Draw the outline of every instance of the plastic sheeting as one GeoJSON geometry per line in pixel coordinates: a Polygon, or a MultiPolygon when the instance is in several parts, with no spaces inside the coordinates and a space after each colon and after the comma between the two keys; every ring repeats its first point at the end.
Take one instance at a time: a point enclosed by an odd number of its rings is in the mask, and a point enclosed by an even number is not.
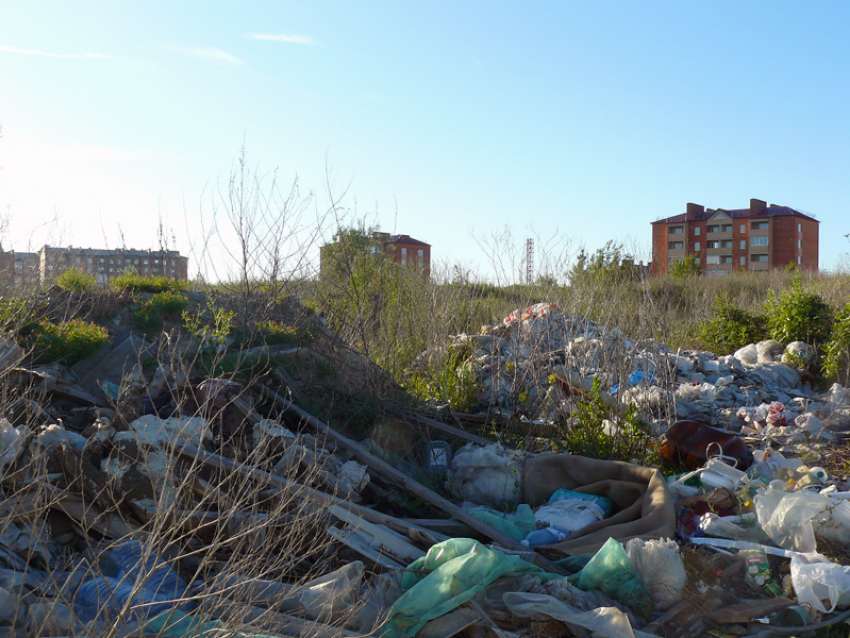
{"type": "Polygon", "coordinates": [[[403,594],[395,603],[389,613],[388,620],[381,634],[382,638],[400,638],[413,636],[429,621],[445,614],[468,601],[498,578],[506,577],[515,578],[531,573],[544,581],[563,578],[554,574],[550,574],[518,557],[490,549],[475,540],[459,538],[446,541],[433,546],[425,556],[413,562],[404,574],[402,581],[403,594]]]}

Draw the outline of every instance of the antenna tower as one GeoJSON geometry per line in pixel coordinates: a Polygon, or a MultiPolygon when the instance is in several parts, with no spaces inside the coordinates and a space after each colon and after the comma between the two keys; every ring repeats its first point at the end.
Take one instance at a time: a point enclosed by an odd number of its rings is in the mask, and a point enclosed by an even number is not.
{"type": "Polygon", "coordinates": [[[528,238],[526,244],[526,284],[531,285],[534,279],[534,238],[528,238]]]}

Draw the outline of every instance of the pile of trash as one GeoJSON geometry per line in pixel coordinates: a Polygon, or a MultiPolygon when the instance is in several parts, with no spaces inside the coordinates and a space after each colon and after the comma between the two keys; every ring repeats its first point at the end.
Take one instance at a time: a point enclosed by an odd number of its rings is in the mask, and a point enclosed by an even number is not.
{"type": "MultiPolygon", "coordinates": [[[[742,417],[754,427],[754,436],[826,442],[834,438],[829,431],[850,430],[850,390],[836,384],[824,394],[816,390],[809,375],[797,369],[814,355],[812,347],[797,341],[784,347],[774,339],[747,345],[731,355],[719,356],[703,351],[675,351],[653,340],[633,341],[615,329],[607,329],[586,318],[569,315],[549,301],[512,311],[500,324],[483,327],[480,335],[461,334],[452,338],[449,348],[470,347],[480,392],[476,410],[506,416],[519,412],[537,422],[568,420],[576,397],[586,395],[597,381],[603,400],[612,405],[634,405],[659,434],[675,420],[694,419],[738,430],[742,417]],[[771,405],[783,405],[778,419],[770,415],[771,405]]],[[[419,366],[439,355],[439,350],[421,354],[419,366]]]]}
{"type": "Polygon", "coordinates": [[[367,392],[356,381],[371,365],[348,349],[334,355],[325,343],[260,348],[259,354],[297,358],[299,366],[271,364],[249,383],[219,376],[194,376],[172,349],[157,350],[134,334],[112,342],[108,351],[73,366],[26,368],[10,343],[0,369],[6,409],[0,423],[0,633],[25,636],[299,636],[466,637],[771,635],[800,625],[809,631],[850,618],[850,483],[819,465],[824,444],[840,444],[850,404],[850,391],[839,386],[817,396],[771,345],[757,344],[729,358],[669,351],[659,344],[637,343],[543,304],[512,314],[500,328],[465,340],[476,344],[484,397],[508,409],[514,392],[539,390],[525,403],[569,411],[572,393],[588,392],[587,379],[603,374],[609,400],[644,401],[660,434],[665,470],[623,462],[513,449],[389,400],[359,441],[308,411],[367,392]],[[309,362],[328,361],[338,355],[346,373],[332,398],[316,394],[309,362]],[[655,403],[669,405],[682,418],[669,427],[655,403]]]}

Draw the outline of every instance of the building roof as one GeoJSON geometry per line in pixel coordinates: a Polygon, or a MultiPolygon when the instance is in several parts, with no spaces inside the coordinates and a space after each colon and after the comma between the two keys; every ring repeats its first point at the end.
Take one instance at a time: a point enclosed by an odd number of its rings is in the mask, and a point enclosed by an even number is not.
{"type": "Polygon", "coordinates": [[[58,247],[44,246],[41,251],[47,253],[60,253],[90,256],[136,256],[140,257],[161,256],[165,256],[175,258],[181,258],[179,251],[165,250],[143,250],[118,248],[116,249],[96,249],[90,248],[58,247]]]}
{"type": "Polygon", "coordinates": [[[669,223],[682,223],[686,221],[701,221],[708,219],[720,210],[732,219],[760,218],[782,216],[794,216],[814,221],[818,223],[820,222],[812,217],[787,206],[771,205],[764,210],[753,214],[749,208],[743,209],[706,209],[705,211],[692,216],[689,220],[687,213],[684,213],[652,222],[652,224],[669,223]]]}
{"type": "Polygon", "coordinates": [[[426,246],[430,247],[430,244],[421,241],[413,238],[408,235],[392,235],[390,241],[393,243],[398,243],[411,245],[426,246]]]}

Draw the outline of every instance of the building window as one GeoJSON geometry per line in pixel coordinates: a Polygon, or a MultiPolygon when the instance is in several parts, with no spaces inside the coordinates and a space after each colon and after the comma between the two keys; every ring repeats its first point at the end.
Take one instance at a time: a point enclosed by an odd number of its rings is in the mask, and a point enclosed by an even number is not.
{"type": "Polygon", "coordinates": [[[798,223],[797,227],[798,231],[798,233],[800,233],[802,232],[802,228],[801,223],[798,223]]]}
{"type": "Polygon", "coordinates": [[[700,242],[695,242],[694,245],[694,249],[695,251],[699,251],[700,249],[700,242]]]}
{"type": "Polygon", "coordinates": [[[768,236],[762,236],[760,237],[755,237],[751,238],[750,243],[751,247],[762,246],[768,246],[768,236]]]}
{"type": "Polygon", "coordinates": [[[755,255],[751,255],[751,261],[754,262],[760,262],[764,263],[768,261],[768,255],[766,254],[759,254],[755,255]]]}
{"type": "Polygon", "coordinates": [[[720,247],[720,241],[716,240],[709,240],[711,241],[707,241],[707,248],[710,249],[715,249],[720,247]]]}
{"type": "Polygon", "coordinates": [[[751,227],[752,230],[766,230],[768,227],[768,222],[766,221],[759,221],[755,222],[752,222],[751,227]]]}
{"type": "Polygon", "coordinates": [[[87,260],[89,264],[92,264],[93,262],[93,260],[90,256],[87,260]]]}
{"type": "Polygon", "coordinates": [[[707,260],[707,264],[710,265],[716,265],[720,263],[720,256],[718,255],[708,255],[707,260]]]}
{"type": "Polygon", "coordinates": [[[694,234],[695,236],[699,236],[701,232],[701,230],[699,226],[696,226],[694,229],[694,234]]]}
{"type": "Polygon", "coordinates": [[[802,259],[800,255],[799,257],[798,255],[797,260],[798,265],[801,265],[802,263],[802,259]]]}
{"type": "Polygon", "coordinates": [[[101,257],[100,259],[99,257],[99,263],[105,263],[105,259],[101,257]]]}
{"type": "Polygon", "coordinates": [[[722,240],[720,243],[720,247],[723,248],[731,248],[732,246],[732,240],[722,240]]]}
{"type": "Polygon", "coordinates": [[[707,226],[707,232],[710,233],[714,233],[719,232],[720,226],[716,225],[711,225],[707,226]]]}
{"type": "Polygon", "coordinates": [[[143,262],[144,265],[148,265],[148,259],[144,259],[143,262]]]}
{"type": "Polygon", "coordinates": [[[802,250],[802,240],[800,239],[798,239],[798,249],[802,250]]]}
{"type": "Polygon", "coordinates": [[[679,241],[674,241],[676,242],[670,242],[669,241],[668,246],[670,250],[682,250],[683,248],[683,242],[679,241]]]}
{"type": "Polygon", "coordinates": [[[732,256],[730,255],[724,255],[720,256],[720,263],[723,264],[727,264],[732,263],[732,256]]]}
{"type": "Polygon", "coordinates": [[[683,227],[681,226],[676,226],[674,227],[670,227],[669,231],[671,235],[672,234],[682,234],[683,232],[683,227]]]}
{"type": "Polygon", "coordinates": [[[739,244],[739,248],[742,250],[745,250],[746,248],[746,240],[740,240],[739,244]]]}
{"type": "Polygon", "coordinates": [[[740,256],[739,259],[739,263],[741,266],[745,266],[746,264],[746,256],[740,256]]]}
{"type": "Polygon", "coordinates": [[[741,224],[739,229],[741,234],[745,234],[746,232],[746,226],[745,224],[741,224]]]}
{"type": "Polygon", "coordinates": [[[695,264],[699,265],[700,263],[700,257],[695,257],[694,262],[695,264]]]}
{"type": "Polygon", "coordinates": [[[401,261],[402,265],[406,265],[407,263],[407,248],[402,248],[401,251],[401,261]]]}

